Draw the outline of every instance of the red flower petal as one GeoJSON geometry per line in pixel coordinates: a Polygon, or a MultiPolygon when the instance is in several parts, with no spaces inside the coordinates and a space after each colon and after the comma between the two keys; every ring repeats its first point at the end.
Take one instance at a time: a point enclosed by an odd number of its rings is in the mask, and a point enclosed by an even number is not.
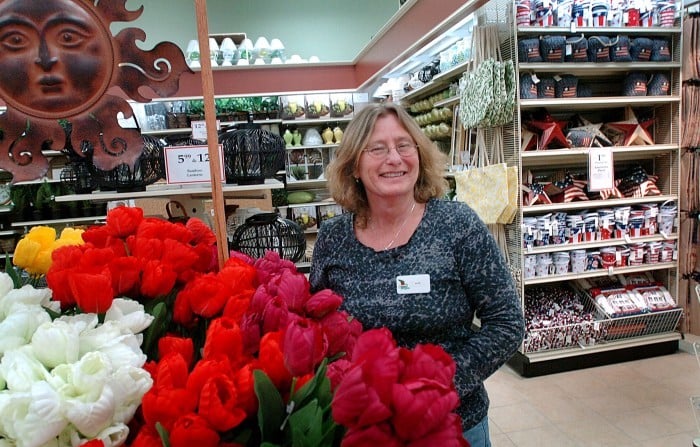
{"type": "Polygon", "coordinates": [[[74,272],[68,279],[71,291],[79,308],[84,312],[90,312],[100,314],[104,314],[111,306],[114,296],[111,277],[107,269],[100,274],[95,274],[74,272]]]}
{"type": "Polygon", "coordinates": [[[133,207],[119,206],[109,211],[106,218],[106,227],[113,235],[121,238],[125,238],[130,235],[135,233],[139,225],[143,219],[143,210],[138,207],[133,207]]]}
{"type": "Polygon", "coordinates": [[[294,376],[301,376],[306,374],[313,373],[326,354],[328,345],[322,330],[320,324],[311,320],[303,319],[299,319],[289,324],[286,331],[283,346],[286,366],[294,376]]]}
{"type": "Polygon", "coordinates": [[[170,447],[190,447],[195,445],[198,447],[218,447],[220,436],[207,422],[204,418],[196,414],[192,413],[184,416],[176,421],[170,435],[170,447]]]}
{"type": "Polygon", "coordinates": [[[199,414],[216,430],[221,432],[229,430],[239,425],[247,416],[245,411],[237,406],[238,397],[236,388],[232,380],[221,373],[216,375],[211,376],[202,389],[199,402],[199,414]]]}

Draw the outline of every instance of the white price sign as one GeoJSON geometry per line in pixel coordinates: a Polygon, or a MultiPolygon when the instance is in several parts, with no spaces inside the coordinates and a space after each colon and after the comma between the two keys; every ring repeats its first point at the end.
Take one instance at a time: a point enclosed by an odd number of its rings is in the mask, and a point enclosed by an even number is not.
{"type": "Polygon", "coordinates": [[[588,191],[599,191],[607,189],[612,189],[614,185],[614,169],[612,148],[602,147],[600,148],[589,148],[589,164],[588,187],[588,191]]]}
{"type": "MultiPolygon", "coordinates": [[[[211,174],[208,149],[206,145],[191,146],[167,147],[164,148],[167,184],[211,183],[211,174]]],[[[220,144],[218,148],[221,171],[222,182],[224,180],[223,155],[222,145],[220,144]]]]}
{"type": "MultiPolygon", "coordinates": [[[[202,120],[197,121],[191,121],[192,134],[192,138],[198,140],[207,140],[207,136],[206,121],[202,120]]],[[[218,119],[216,122],[216,127],[217,131],[220,130],[220,122],[218,119]]]]}

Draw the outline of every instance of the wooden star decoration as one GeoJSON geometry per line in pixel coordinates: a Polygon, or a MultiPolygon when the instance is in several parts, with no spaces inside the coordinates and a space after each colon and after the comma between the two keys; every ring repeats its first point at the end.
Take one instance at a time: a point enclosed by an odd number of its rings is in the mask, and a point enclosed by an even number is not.
{"type": "Polygon", "coordinates": [[[526,127],[522,125],[521,134],[521,150],[526,151],[536,149],[538,140],[537,135],[526,127]]]}
{"type": "Polygon", "coordinates": [[[567,139],[562,130],[566,122],[558,121],[553,118],[547,113],[542,119],[533,119],[525,124],[532,130],[540,134],[537,145],[537,150],[548,149],[551,144],[554,143],[560,148],[571,148],[571,144],[567,139]]]}
{"type": "Polygon", "coordinates": [[[605,135],[601,129],[605,123],[593,123],[582,116],[578,116],[577,120],[581,124],[576,127],[569,129],[569,131],[576,130],[581,130],[589,133],[592,137],[591,145],[600,147],[603,146],[612,146],[613,144],[611,140],[605,135]]]}
{"type": "Polygon", "coordinates": [[[630,107],[626,107],[625,112],[625,120],[623,121],[608,123],[605,125],[608,130],[613,132],[609,133],[611,140],[615,141],[615,145],[620,146],[643,145],[651,145],[655,144],[653,138],[648,130],[654,123],[654,119],[650,119],[640,122],[634,112],[630,107]]]}

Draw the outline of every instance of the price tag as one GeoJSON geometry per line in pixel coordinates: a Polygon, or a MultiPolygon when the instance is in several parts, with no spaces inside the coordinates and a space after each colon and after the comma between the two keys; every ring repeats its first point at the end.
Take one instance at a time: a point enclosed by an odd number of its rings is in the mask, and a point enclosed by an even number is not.
{"type": "MultiPolygon", "coordinates": [[[[206,121],[202,120],[197,121],[191,121],[192,134],[192,138],[198,140],[207,140],[206,121]]],[[[220,122],[218,119],[216,122],[216,127],[217,131],[220,130],[220,122]]]]}
{"type": "Polygon", "coordinates": [[[600,191],[606,189],[612,189],[614,185],[614,170],[612,149],[607,147],[600,148],[589,148],[589,164],[588,187],[588,191],[600,191]]]}
{"type": "MultiPolygon", "coordinates": [[[[168,184],[211,183],[211,173],[209,159],[208,146],[204,145],[193,146],[165,147],[164,151],[166,171],[166,180],[168,184]]],[[[221,167],[221,177],[224,181],[223,152],[222,144],[218,145],[219,158],[221,167]]]]}

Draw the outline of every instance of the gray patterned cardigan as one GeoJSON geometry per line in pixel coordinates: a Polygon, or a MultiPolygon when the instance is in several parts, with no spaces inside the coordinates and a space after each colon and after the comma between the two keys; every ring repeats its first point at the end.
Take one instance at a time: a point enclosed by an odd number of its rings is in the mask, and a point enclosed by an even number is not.
{"type": "Polygon", "coordinates": [[[489,401],[483,382],[510,358],[518,348],[524,336],[524,320],[518,294],[507,265],[492,235],[474,212],[464,203],[433,199],[428,202],[421,222],[407,244],[384,251],[377,251],[361,244],[354,236],[352,214],[347,213],[323,222],[314,247],[310,278],[313,291],[329,288],[344,297],[343,308],[362,323],[364,328],[385,327],[390,329],[401,346],[411,347],[418,343],[440,343],[457,363],[456,384],[461,400],[459,411],[465,432],[487,415],[489,401]],[[397,276],[427,274],[430,278],[430,292],[419,294],[397,294],[397,276]],[[482,329],[476,329],[471,325],[475,314],[480,320],[482,329]]]}

